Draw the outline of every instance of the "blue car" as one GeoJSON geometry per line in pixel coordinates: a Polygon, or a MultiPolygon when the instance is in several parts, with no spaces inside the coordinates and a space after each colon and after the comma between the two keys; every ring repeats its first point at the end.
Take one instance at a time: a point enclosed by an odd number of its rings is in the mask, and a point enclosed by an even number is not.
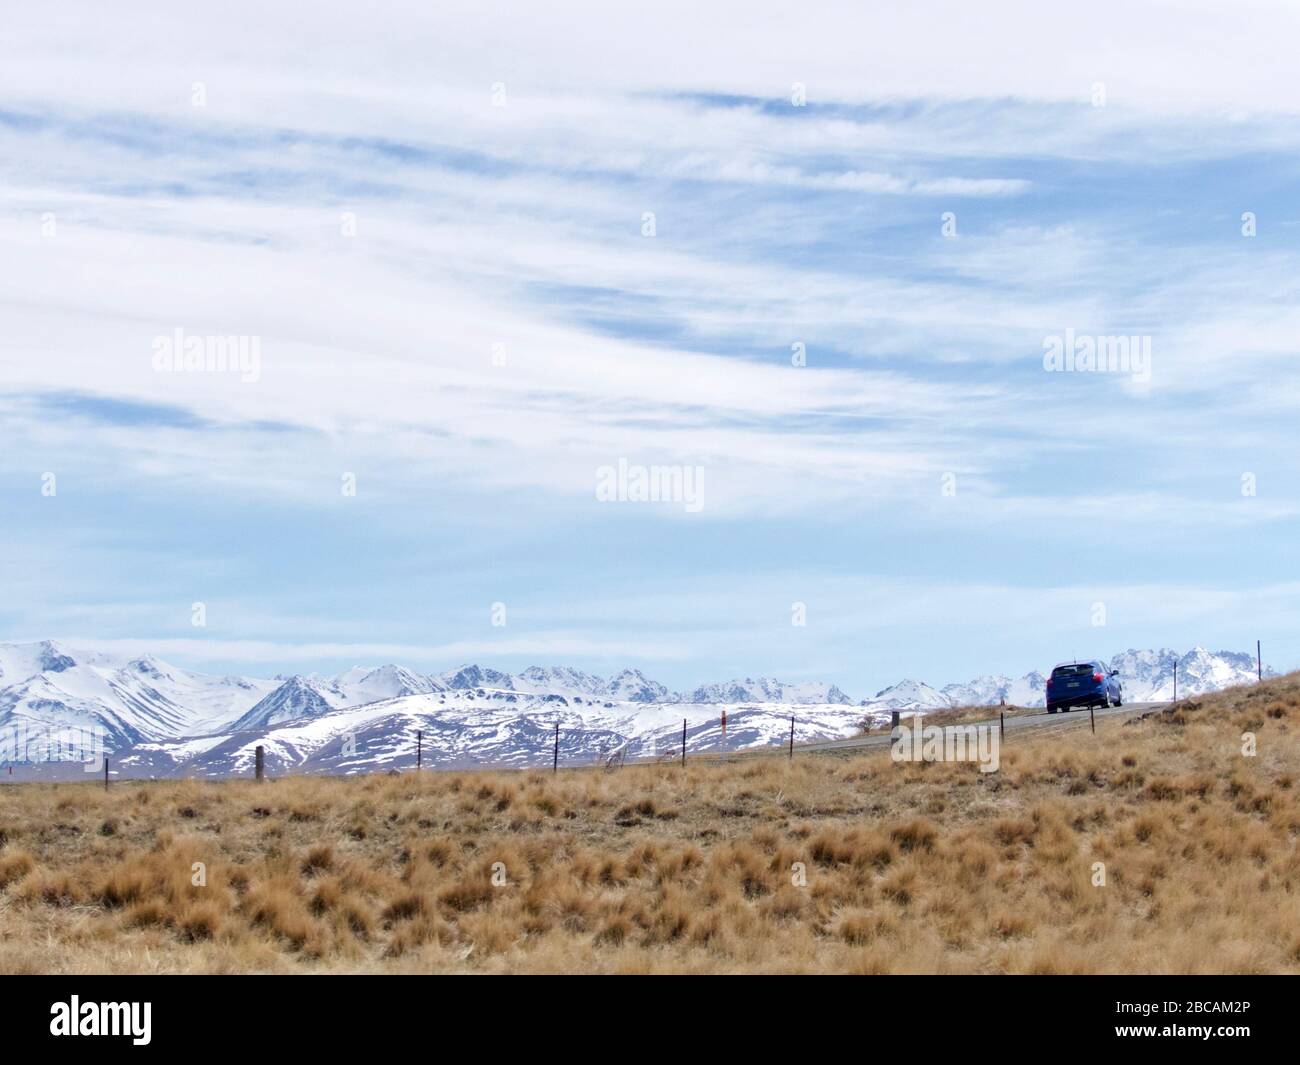
{"type": "Polygon", "coordinates": [[[1117,670],[1112,670],[1100,660],[1061,663],[1054,667],[1046,683],[1046,705],[1049,713],[1093,706],[1106,707],[1122,705],[1122,687],[1117,670]]]}

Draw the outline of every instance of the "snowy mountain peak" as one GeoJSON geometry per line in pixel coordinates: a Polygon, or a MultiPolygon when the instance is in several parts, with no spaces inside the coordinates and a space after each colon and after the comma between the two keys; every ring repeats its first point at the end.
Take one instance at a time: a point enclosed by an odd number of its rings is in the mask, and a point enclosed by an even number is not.
{"type": "Polygon", "coordinates": [[[566,695],[575,695],[591,697],[604,697],[607,693],[607,684],[601,677],[568,667],[555,666],[551,667],[531,666],[524,670],[513,678],[513,686],[515,690],[526,692],[549,692],[566,695]]]}
{"type": "Polygon", "coordinates": [[[171,679],[173,675],[167,665],[151,655],[145,655],[129,661],[124,669],[157,680],[171,679]]]}
{"type": "Polygon", "coordinates": [[[54,642],[46,640],[39,645],[37,660],[37,665],[40,672],[60,672],[75,667],[78,663],[63,648],[54,642]]]}
{"type": "Polygon", "coordinates": [[[300,718],[326,713],[347,703],[346,696],[331,684],[300,676],[293,676],[252,707],[231,726],[232,732],[262,728],[300,718]]]}
{"type": "Polygon", "coordinates": [[[647,679],[638,669],[625,669],[611,679],[606,690],[606,695],[611,699],[639,703],[671,702],[677,699],[663,684],[647,679]]]}
{"type": "Polygon", "coordinates": [[[691,694],[690,701],[698,703],[730,703],[775,701],[781,684],[768,678],[746,678],[717,683],[707,684],[699,687],[691,694]]]}
{"type": "Polygon", "coordinates": [[[912,710],[937,709],[952,705],[949,699],[941,692],[922,682],[911,679],[905,679],[878,692],[871,699],[862,701],[861,705],[873,708],[893,710],[912,710]]]}
{"type": "Polygon", "coordinates": [[[778,702],[794,704],[851,704],[852,700],[836,686],[820,682],[786,683],[769,677],[735,679],[727,682],[704,685],[694,690],[689,697],[689,701],[699,703],[760,702],[778,702]]]}
{"type": "Polygon", "coordinates": [[[449,690],[458,690],[482,688],[491,688],[513,690],[513,680],[508,674],[473,664],[469,664],[440,675],[437,679],[449,690]]]}
{"type": "Polygon", "coordinates": [[[88,649],[71,650],[51,640],[36,644],[0,644],[0,727],[13,726],[38,731],[53,729],[102,730],[110,749],[142,740],[166,739],[205,733],[228,725],[276,686],[272,682],[242,677],[233,685],[229,679],[185,671],[147,654],[126,662],[123,657],[88,649]]]}
{"type": "Polygon", "coordinates": [[[343,694],[347,702],[354,705],[375,701],[444,690],[444,686],[436,679],[421,675],[398,665],[389,664],[378,667],[354,667],[335,677],[329,686],[343,694]]]}

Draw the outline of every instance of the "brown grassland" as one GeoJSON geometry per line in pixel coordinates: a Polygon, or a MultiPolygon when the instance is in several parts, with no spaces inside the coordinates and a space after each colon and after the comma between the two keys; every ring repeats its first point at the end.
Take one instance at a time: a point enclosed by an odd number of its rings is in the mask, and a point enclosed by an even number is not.
{"type": "Polygon", "coordinates": [[[1007,738],[1000,772],[981,774],[974,764],[895,765],[883,749],[850,754],[747,757],[715,764],[631,766],[615,771],[409,773],[348,779],[290,778],[274,781],[35,784],[0,787],[0,972],[828,972],[1187,973],[1300,972],[1300,800],[1294,777],[1300,762],[1300,673],[1194,700],[1130,724],[1104,719],[1093,737],[1081,713],[1063,731],[1007,738]],[[1257,755],[1243,755],[1243,733],[1255,734],[1257,755]],[[194,884],[194,862],[206,866],[206,884],[194,884]],[[1105,886],[1093,885],[1097,862],[1105,863],[1105,886]],[[806,885],[795,885],[797,862],[806,867],[806,885]]]}

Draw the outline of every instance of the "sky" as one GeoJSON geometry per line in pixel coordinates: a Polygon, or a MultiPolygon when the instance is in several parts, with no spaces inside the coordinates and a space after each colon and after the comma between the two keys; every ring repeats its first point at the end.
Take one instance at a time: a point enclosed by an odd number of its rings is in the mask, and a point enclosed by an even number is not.
{"type": "Polygon", "coordinates": [[[736,676],[829,681],[862,698],[908,675],[939,684],[1137,647],[1254,650],[1279,669],[1300,667],[1300,430],[1300,77],[1293,62],[1300,12],[1273,4],[1101,3],[1070,15],[1039,4],[922,4],[876,12],[855,4],[660,4],[637,15],[606,4],[231,4],[69,4],[8,14],[0,57],[0,641],[47,639],[150,652],[191,667],[266,675],[396,661],[417,669],[564,664],[607,674],[631,666],[677,689],[736,676]],[[1150,357],[1100,371],[1048,366],[1049,350],[1114,336],[1150,357]],[[170,359],[176,341],[244,338],[242,370],[170,359]],[[634,480],[654,466],[678,478],[669,499],[639,499],[634,480]]]}

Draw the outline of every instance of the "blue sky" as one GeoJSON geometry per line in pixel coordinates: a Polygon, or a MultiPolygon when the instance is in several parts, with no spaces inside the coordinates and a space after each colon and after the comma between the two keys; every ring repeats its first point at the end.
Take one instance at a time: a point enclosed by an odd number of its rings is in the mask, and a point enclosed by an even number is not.
{"type": "Polygon", "coordinates": [[[960,4],[864,16],[848,7],[728,22],[727,5],[692,15],[695,40],[594,7],[556,16],[385,3],[364,24],[332,6],[181,19],[161,7],[113,19],[88,4],[61,22],[21,16],[7,39],[0,90],[0,312],[6,325],[0,357],[0,640],[56,638],[151,650],[192,666],[251,672],[324,671],[390,660],[433,670],[473,660],[508,669],[559,662],[603,672],[633,665],[675,687],[746,674],[832,681],[861,698],[907,675],[941,683],[1137,646],[1264,648],[1275,667],[1300,667],[1297,592],[1300,217],[1292,14],[1260,9],[1274,30],[1241,36],[1212,6],[1115,5],[1125,38],[1010,3],[989,16],[987,44],[962,43],[960,4]],[[1045,372],[1044,339],[1066,333],[1150,337],[1151,375],[1045,372]],[[620,462],[702,468],[704,507],[597,499],[597,470],[620,462]],[[259,375],[156,371],[152,344],[175,331],[258,338],[259,375]],[[1206,38],[1222,42],[1213,72],[1197,60],[1206,38]]]}

